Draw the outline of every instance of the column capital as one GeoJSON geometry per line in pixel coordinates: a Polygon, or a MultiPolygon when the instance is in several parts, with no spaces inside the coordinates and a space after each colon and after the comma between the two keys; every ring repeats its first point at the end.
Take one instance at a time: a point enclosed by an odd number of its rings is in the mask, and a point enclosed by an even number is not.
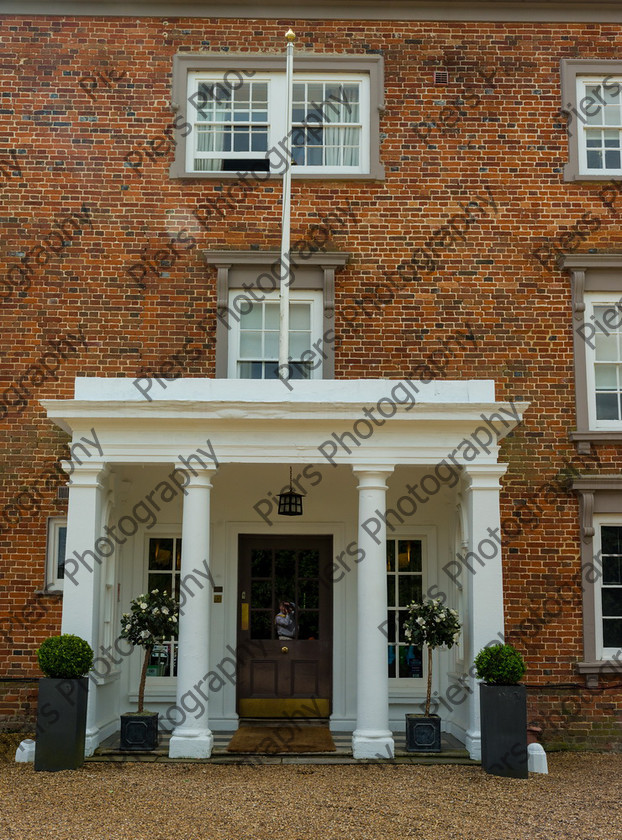
{"type": "Polygon", "coordinates": [[[102,461],[90,461],[80,464],[76,464],[73,460],[61,459],[60,464],[63,471],[67,473],[70,485],[74,487],[102,489],[108,468],[108,464],[102,461]]]}
{"type": "Polygon", "coordinates": [[[352,468],[353,473],[358,480],[358,491],[369,488],[387,489],[386,481],[392,474],[394,470],[394,465],[387,465],[386,464],[371,466],[353,465],[352,468]]]}
{"type": "Polygon", "coordinates": [[[190,475],[188,483],[184,485],[184,490],[191,488],[195,488],[212,489],[211,480],[218,471],[218,468],[185,467],[181,467],[176,463],[175,468],[190,475]]]}
{"type": "Polygon", "coordinates": [[[479,464],[465,465],[463,472],[463,478],[464,486],[467,491],[482,490],[499,490],[501,487],[500,480],[507,470],[509,465],[504,463],[496,464],[479,464]]]}

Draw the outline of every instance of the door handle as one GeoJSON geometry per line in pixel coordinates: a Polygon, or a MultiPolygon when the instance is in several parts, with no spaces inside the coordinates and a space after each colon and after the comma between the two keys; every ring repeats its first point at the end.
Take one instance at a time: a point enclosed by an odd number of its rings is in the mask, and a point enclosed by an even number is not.
{"type": "Polygon", "coordinates": [[[282,646],[281,651],[282,654],[287,654],[289,651],[288,647],[286,646],[282,646]]]}

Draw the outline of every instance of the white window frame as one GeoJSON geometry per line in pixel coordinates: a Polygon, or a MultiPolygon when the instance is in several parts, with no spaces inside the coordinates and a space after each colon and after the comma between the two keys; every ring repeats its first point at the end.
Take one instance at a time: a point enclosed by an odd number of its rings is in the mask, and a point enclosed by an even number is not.
{"type": "MultiPolygon", "coordinates": [[[[595,343],[593,336],[590,343],[584,339],[579,339],[585,342],[586,378],[589,429],[598,430],[622,430],[622,411],[620,420],[606,419],[597,419],[596,412],[596,400],[595,367],[596,359],[595,348],[589,345],[595,343]]],[[[622,304],[619,296],[613,296],[609,293],[585,293],[584,298],[585,308],[584,323],[593,324],[594,307],[603,306],[616,310],[620,321],[620,330],[622,330],[622,304]]],[[[622,366],[622,357],[619,362],[622,366]]]]}
{"type": "MultiPolygon", "coordinates": [[[[422,542],[423,597],[426,598],[431,586],[431,581],[437,581],[437,534],[435,526],[408,527],[398,526],[392,530],[388,529],[386,539],[405,540],[418,540],[422,542]]],[[[391,703],[407,702],[412,705],[414,699],[419,706],[425,700],[427,680],[427,655],[424,650],[423,661],[423,674],[422,678],[398,677],[388,677],[390,699],[391,703]]],[[[437,656],[433,676],[433,689],[437,688],[442,684],[440,670],[437,656]]],[[[393,507],[389,500],[387,504],[387,509],[393,507]]],[[[387,649],[389,643],[387,637],[387,649]]]]}
{"type": "Polygon", "coordinates": [[[596,176],[620,176],[622,172],[622,148],[620,148],[620,155],[621,159],[620,166],[616,168],[590,169],[587,164],[587,131],[591,129],[605,129],[618,130],[622,141],[622,107],[621,109],[620,122],[616,125],[606,126],[598,124],[591,124],[583,120],[592,114],[588,113],[596,109],[596,114],[602,113],[603,103],[598,100],[595,103],[593,97],[586,92],[586,86],[600,84],[606,87],[611,87],[615,85],[622,91],[622,75],[608,76],[599,75],[577,76],[576,83],[577,113],[573,115],[578,147],[579,169],[579,175],[596,176]],[[592,103],[585,105],[586,99],[590,99],[592,103]]]}
{"type": "MultiPolygon", "coordinates": [[[[290,304],[310,302],[311,306],[311,345],[323,339],[323,293],[319,290],[296,290],[290,289],[290,304]]],[[[228,378],[235,379],[241,379],[238,374],[238,366],[240,350],[240,321],[232,318],[228,338],[229,342],[228,363],[228,378]]],[[[310,358],[311,366],[310,379],[323,379],[323,360],[322,353],[312,349],[310,358]]],[[[247,293],[238,289],[232,289],[229,293],[229,308],[232,313],[238,311],[233,300],[241,296],[248,300],[248,306],[252,305],[252,300],[247,293]]],[[[255,305],[260,305],[266,302],[278,304],[278,291],[262,293],[263,299],[255,305]]]]}
{"type": "MultiPolygon", "coordinates": [[[[241,161],[239,169],[243,172],[243,160],[270,157],[270,175],[284,174],[285,166],[283,147],[286,134],[286,114],[282,104],[286,98],[286,77],[284,72],[256,72],[251,78],[245,79],[246,83],[266,82],[268,86],[268,139],[266,152],[196,152],[198,133],[195,126],[196,109],[191,98],[197,93],[199,84],[223,85],[223,73],[196,70],[188,72],[187,83],[188,121],[192,128],[185,137],[187,173],[194,173],[194,157],[198,155],[208,160],[232,159],[241,161]]],[[[308,82],[340,84],[359,84],[359,122],[361,129],[360,157],[358,165],[329,166],[295,165],[292,170],[299,174],[323,176],[328,175],[352,175],[368,173],[370,169],[370,84],[369,75],[362,73],[295,73],[294,82],[308,82]]],[[[197,174],[207,171],[218,172],[222,170],[196,170],[197,174]]],[[[317,125],[311,120],[309,127],[317,125]]]]}
{"type": "MultiPolygon", "coordinates": [[[[282,177],[282,172],[213,170],[194,171],[194,165],[186,151],[192,147],[187,143],[192,130],[194,106],[188,100],[188,75],[193,72],[209,78],[219,78],[226,85],[233,87],[246,80],[267,76],[273,78],[285,74],[285,54],[208,52],[184,52],[176,54],[173,59],[171,107],[175,115],[166,131],[175,150],[175,157],[170,168],[170,177],[176,179],[193,179],[232,180],[231,190],[248,190],[249,186],[282,177]]],[[[380,54],[333,54],[296,51],[294,58],[294,81],[308,79],[344,81],[360,80],[369,93],[362,98],[366,101],[368,130],[364,132],[366,165],[360,160],[360,172],[352,171],[356,167],[336,167],[333,174],[327,172],[328,167],[293,166],[291,171],[293,179],[384,180],[385,172],[381,157],[381,118],[385,108],[384,61],[380,54]]],[[[275,139],[277,144],[282,140],[282,136],[275,139]]]]}
{"type": "MultiPolygon", "coordinates": [[[[150,540],[165,540],[169,539],[173,541],[173,571],[175,571],[175,551],[177,542],[181,541],[182,537],[180,533],[172,535],[168,530],[161,533],[155,533],[151,532],[146,539],[146,554],[144,578],[144,590],[146,593],[149,589],[149,574],[170,574],[171,570],[165,570],[161,572],[149,569],[150,540]]],[[[165,690],[172,685],[176,685],[177,681],[177,677],[172,675],[155,675],[148,672],[146,685],[150,687],[159,686],[165,690]]],[[[176,649],[177,661],[179,667],[179,637],[174,644],[172,650],[176,649]]],[[[175,573],[181,581],[181,570],[175,573]]],[[[169,591],[169,595],[174,596],[174,592],[169,591]]],[[[170,575],[172,581],[175,575],[170,575]]]]}
{"type": "Polygon", "coordinates": [[[62,592],[64,589],[64,579],[58,577],[58,555],[60,535],[60,531],[64,528],[66,537],[67,521],[66,517],[55,516],[53,517],[48,517],[47,524],[46,557],[45,591],[50,592],[62,592]]]}
{"type": "Polygon", "coordinates": [[[592,60],[588,59],[563,58],[560,62],[560,95],[561,99],[559,112],[567,121],[568,150],[567,159],[563,168],[563,177],[565,181],[605,181],[616,175],[620,175],[622,170],[587,170],[585,138],[585,128],[587,120],[587,113],[593,109],[592,103],[586,102],[585,84],[604,83],[615,83],[616,78],[622,80],[622,61],[615,59],[592,60]]]}
{"type": "Polygon", "coordinates": [[[601,527],[605,525],[622,527],[622,513],[618,514],[595,514],[593,519],[594,527],[593,547],[594,551],[594,567],[593,571],[594,581],[593,587],[595,600],[594,606],[595,642],[597,660],[611,661],[615,655],[620,653],[620,649],[613,647],[604,648],[603,641],[602,590],[603,581],[602,564],[602,550],[601,527]]]}
{"type": "MultiPolygon", "coordinates": [[[[387,640],[387,648],[393,643],[396,648],[396,677],[388,677],[389,684],[398,685],[405,685],[422,684],[427,677],[427,666],[425,650],[422,650],[422,677],[400,677],[398,664],[399,660],[399,647],[410,647],[407,643],[400,644],[399,635],[400,629],[398,625],[395,643],[387,640]]],[[[395,560],[397,565],[399,541],[421,542],[421,573],[422,597],[425,601],[427,584],[426,563],[426,546],[424,538],[420,536],[407,536],[391,533],[386,535],[386,546],[390,542],[394,542],[396,546],[395,560]]],[[[398,582],[396,589],[396,604],[390,607],[387,602],[387,611],[399,611],[399,579],[400,573],[397,567],[392,574],[387,568],[387,578],[391,573],[398,582]]],[[[420,574],[415,572],[410,573],[404,572],[403,576],[415,576],[420,574]]]]}

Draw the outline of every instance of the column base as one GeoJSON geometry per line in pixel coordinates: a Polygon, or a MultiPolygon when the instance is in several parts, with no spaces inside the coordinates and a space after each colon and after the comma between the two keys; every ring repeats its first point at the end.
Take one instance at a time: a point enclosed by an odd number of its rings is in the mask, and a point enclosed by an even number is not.
{"type": "Polygon", "coordinates": [[[93,755],[95,751],[102,739],[101,738],[99,731],[92,733],[87,730],[85,737],[85,757],[89,757],[93,755]]]}
{"type": "Polygon", "coordinates": [[[481,760],[481,731],[473,731],[469,730],[466,735],[465,742],[465,746],[471,759],[479,761],[481,760]]]}
{"type": "Polygon", "coordinates": [[[213,747],[213,733],[209,730],[192,730],[175,732],[171,737],[169,747],[169,758],[190,758],[194,759],[209,758],[211,755],[213,747]]]}
{"type": "Polygon", "coordinates": [[[352,738],[352,745],[353,757],[357,759],[373,759],[377,760],[394,758],[394,741],[391,730],[354,730],[352,738]]]}

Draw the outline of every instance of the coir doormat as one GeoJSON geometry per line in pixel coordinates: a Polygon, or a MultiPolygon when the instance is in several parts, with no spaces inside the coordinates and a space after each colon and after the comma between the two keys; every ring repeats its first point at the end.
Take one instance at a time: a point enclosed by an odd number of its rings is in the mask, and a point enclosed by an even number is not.
{"type": "Polygon", "coordinates": [[[297,725],[293,723],[271,726],[241,725],[234,734],[227,748],[228,752],[264,754],[327,752],[336,751],[336,747],[328,726],[297,725]]]}

